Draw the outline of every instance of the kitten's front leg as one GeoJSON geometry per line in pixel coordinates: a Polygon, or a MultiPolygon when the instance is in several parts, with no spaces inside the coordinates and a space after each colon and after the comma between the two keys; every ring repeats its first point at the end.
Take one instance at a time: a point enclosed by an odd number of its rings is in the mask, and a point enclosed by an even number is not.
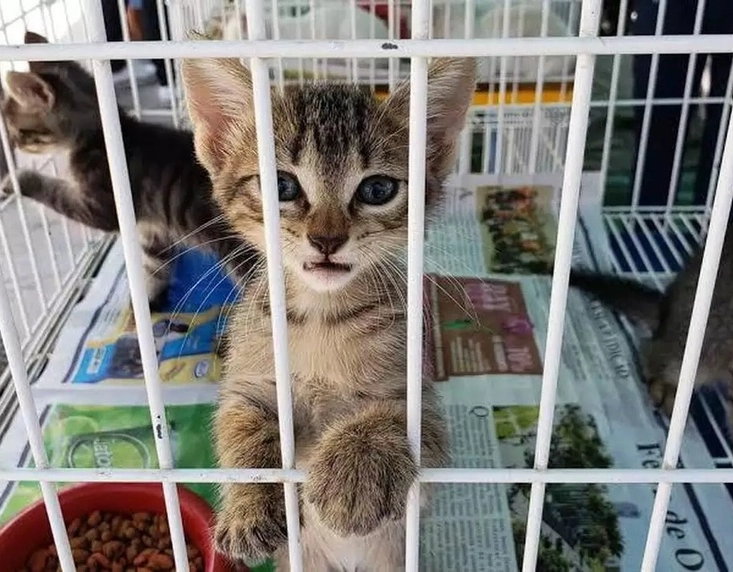
{"type": "MultiPolygon", "coordinates": [[[[61,179],[47,176],[31,170],[20,170],[17,174],[19,189],[22,196],[32,199],[57,212],[75,221],[105,232],[110,232],[118,230],[117,218],[114,201],[110,193],[102,192],[95,194],[84,193],[71,182],[61,179]]],[[[0,185],[0,196],[14,193],[14,189],[8,174],[0,185]]]]}
{"type": "MultiPolygon", "coordinates": [[[[234,560],[262,560],[270,555],[287,540],[283,486],[274,484],[225,484],[222,489],[221,505],[217,517],[215,535],[216,549],[234,560]]],[[[276,414],[267,412],[259,407],[238,400],[229,404],[224,403],[217,414],[215,423],[219,460],[221,467],[238,468],[269,468],[281,466],[278,424],[276,414]]]]}
{"type": "MultiPolygon", "coordinates": [[[[322,521],[336,532],[344,536],[352,534],[364,536],[375,530],[386,521],[400,519],[404,516],[408,491],[418,474],[418,468],[412,456],[406,432],[406,405],[404,401],[370,402],[352,417],[345,417],[332,424],[323,435],[311,460],[309,478],[305,485],[305,497],[316,509],[322,521]]],[[[423,461],[426,466],[441,465],[447,458],[447,446],[442,419],[436,415],[430,414],[423,417],[423,461]]]]}

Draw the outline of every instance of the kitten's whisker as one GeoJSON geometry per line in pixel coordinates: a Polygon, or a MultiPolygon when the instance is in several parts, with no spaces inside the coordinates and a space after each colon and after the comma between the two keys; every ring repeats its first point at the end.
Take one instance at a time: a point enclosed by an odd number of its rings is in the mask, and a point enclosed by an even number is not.
{"type": "MultiPolygon", "coordinates": [[[[247,263],[251,257],[248,258],[240,262],[231,269],[224,273],[224,274],[213,287],[210,288],[209,291],[199,305],[191,318],[191,323],[193,324],[207,301],[218,286],[230,278],[230,275],[234,274],[238,268],[247,263]]],[[[180,348],[178,358],[181,358],[181,353],[185,346],[185,342],[192,329],[189,329],[180,348]]],[[[235,282],[238,283],[239,279],[235,282]]]]}
{"type": "MultiPolygon", "coordinates": [[[[405,281],[401,289],[397,286],[398,293],[403,289],[405,289],[407,276],[393,262],[386,258],[383,262],[391,264],[394,267],[394,271],[398,271],[400,278],[405,281]]],[[[427,311],[425,311],[425,301],[423,301],[422,323],[424,332],[425,330],[426,332],[430,325],[429,316],[427,311]]],[[[406,291],[404,294],[400,293],[405,310],[407,314],[407,308],[406,291]]],[[[393,281],[394,284],[395,278],[388,272],[386,272],[387,278],[393,281]]]]}
{"type": "MultiPolygon", "coordinates": [[[[187,292],[174,309],[171,315],[172,318],[176,317],[180,311],[180,310],[200,283],[212,274],[222,269],[229,261],[247,251],[248,245],[242,244],[216,264],[211,267],[189,288],[187,292]]],[[[247,260],[248,260],[253,257],[248,257],[247,260]]]]}
{"type": "MultiPolygon", "coordinates": [[[[210,244],[227,240],[240,236],[236,234],[232,234],[208,240],[204,242],[190,246],[179,252],[174,256],[165,260],[166,261],[150,274],[154,275],[161,270],[182,256],[194,250],[208,246],[210,244]]],[[[158,253],[158,256],[169,249],[167,248],[158,253]]]]}
{"type": "MultiPolygon", "coordinates": [[[[385,252],[386,255],[380,260],[385,266],[389,265],[394,273],[404,282],[401,289],[397,284],[396,287],[397,291],[402,298],[405,309],[407,309],[406,291],[403,296],[402,289],[406,290],[407,276],[407,272],[393,261],[391,252],[385,252]]],[[[423,328],[429,328],[429,317],[427,312],[423,310],[423,328]]],[[[394,277],[391,276],[391,272],[387,271],[385,274],[394,283],[394,277]]],[[[427,300],[423,300],[423,304],[424,306],[427,300]]]]}
{"type": "Polygon", "coordinates": [[[215,330],[217,332],[224,330],[217,338],[217,345],[215,349],[215,354],[218,355],[222,340],[226,335],[226,331],[228,327],[228,320],[233,310],[237,305],[239,301],[229,303],[230,297],[236,292],[247,296],[246,289],[242,288],[244,283],[249,280],[252,275],[261,270],[264,265],[264,260],[262,259],[235,283],[235,286],[227,296],[224,302],[220,307],[215,330]],[[226,315],[222,324],[222,318],[225,311],[226,315]]]}
{"type": "MultiPolygon", "coordinates": [[[[386,286],[382,281],[377,271],[376,264],[379,262],[375,260],[366,251],[364,255],[368,263],[367,277],[373,285],[379,302],[383,301],[379,284],[381,283],[384,288],[384,292],[387,296],[389,301],[392,320],[390,326],[395,323],[394,307],[389,289],[386,286]]],[[[382,304],[378,303],[378,315],[381,319],[382,313],[382,304]]],[[[358,331],[361,331],[358,323],[353,323],[352,327],[358,331]]]]}
{"type": "Polygon", "coordinates": [[[222,213],[213,218],[199,226],[195,229],[191,231],[169,245],[161,251],[161,254],[173,248],[179,244],[187,240],[191,237],[212,225],[222,221],[225,215],[222,213]]]}
{"type": "Polygon", "coordinates": [[[454,277],[448,276],[441,276],[461,291],[465,297],[466,302],[471,306],[472,310],[470,310],[465,304],[461,303],[443,286],[437,281],[437,279],[429,274],[425,274],[428,280],[440,290],[461,310],[470,318],[480,324],[480,320],[474,303],[465,292],[465,288],[454,277]]]}

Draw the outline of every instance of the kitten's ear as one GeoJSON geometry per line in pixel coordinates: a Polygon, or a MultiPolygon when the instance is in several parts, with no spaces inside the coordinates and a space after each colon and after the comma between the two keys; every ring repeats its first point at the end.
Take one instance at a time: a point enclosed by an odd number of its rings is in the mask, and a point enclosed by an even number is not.
{"type": "Polygon", "coordinates": [[[48,111],[53,107],[55,100],[54,93],[50,85],[43,80],[40,76],[32,72],[23,72],[9,71],[6,76],[6,81],[9,93],[11,97],[24,107],[37,111],[48,111]]]}
{"type": "MultiPolygon", "coordinates": [[[[476,68],[474,59],[466,58],[441,58],[433,61],[428,70],[427,123],[427,165],[430,173],[442,181],[449,173],[454,166],[458,136],[463,128],[468,108],[472,100],[475,88],[475,78],[476,68]]],[[[402,118],[408,126],[409,114],[410,85],[408,80],[401,84],[383,104],[388,108],[389,113],[402,118]]]]}
{"type": "Polygon", "coordinates": [[[217,171],[223,166],[232,150],[234,138],[243,129],[247,129],[252,120],[252,82],[250,72],[236,59],[199,59],[185,59],[182,66],[182,74],[189,114],[194,128],[196,151],[200,161],[211,171],[217,171]]]}
{"type": "Polygon", "coordinates": [[[24,37],[24,44],[30,44],[49,43],[47,39],[43,36],[37,33],[30,31],[26,31],[24,37]]]}
{"type": "MultiPolygon", "coordinates": [[[[38,44],[49,43],[46,37],[31,31],[26,31],[24,37],[24,44],[38,44]]],[[[29,61],[29,70],[35,73],[41,73],[46,70],[47,70],[52,66],[53,62],[33,61],[29,61]]]]}

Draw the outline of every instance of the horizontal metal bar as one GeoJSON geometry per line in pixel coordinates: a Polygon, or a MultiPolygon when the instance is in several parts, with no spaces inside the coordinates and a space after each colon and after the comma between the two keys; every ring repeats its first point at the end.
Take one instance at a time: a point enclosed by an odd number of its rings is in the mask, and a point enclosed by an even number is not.
{"type": "Polygon", "coordinates": [[[355,58],[457,57],[556,56],[579,54],[610,55],[619,54],[655,54],[726,53],[733,52],[733,35],[682,36],[569,37],[415,40],[276,40],[240,41],[164,41],[109,42],[97,44],[81,43],[16,45],[0,46],[0,60],[24,61],[139,59],[231,57],[242,58],[355,58]]]}
{"type": "MultiPolygon", "coordinates": [[[[549,469],[545,470],[525,469],[476,469],[449,468],[445,469],[424,469],[419,476],[420,483],[532,483],[536,482],[553,483],[598,483],[637,484],[660,483],[733,483],[733,469],[549,469]]],[[[288,469],[129,469],[3,468],[0,472],[0,481],[76,482],[136,482],[223,483],[243,482],[264,483],[304,482],[307,475],[303,470],[288,469]]]]}
{"type": "Polygon", "coordinates": [[[676,205],[669,209],[663,206],[648,206],[642,205],[632,208],[628,206],[603,206],[603,212],[610,215],[615,214],[633,214],[662,215],[671,215],[673,216],[683,214],[689,215],[696,214],[704,214],[708,211],[707,207],[702,206],[676,205]]]}

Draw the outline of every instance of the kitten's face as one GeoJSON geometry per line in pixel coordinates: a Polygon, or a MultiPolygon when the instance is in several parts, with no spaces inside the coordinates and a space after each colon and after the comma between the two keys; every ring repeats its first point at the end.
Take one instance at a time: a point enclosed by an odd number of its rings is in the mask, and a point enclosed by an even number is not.
{"type": "MultiPolygon", "coordinates": [[[[9,72],[6,76],[7,92],[3,98],[0,108],[5,119],[11,144],[23,151],[30,153],[48,153],[61,146],[67,145],[76,133],[100,123],[93,79],[82,67],[74,62],[30,62],[30,72],[9,72]]],[[[25,43],[35,43],[46,42],[44,38],[28,31],[25,43]]]]}
{"type": "MultiPolygon", "coordinates": [[[[316,291],[328,291],[340,289],[363,272],[379,271],[380,267],[391,263],[405,246],[407,214],[407,139],[396,118],[379,115],[383,110],[371,96],[350,87],[310,86],[287,94],[274,109],[279,202],[283,263],[290,272],[316,291]]],[[[220,172],[215,185],[217,199],[235,227],[246,239],[264,251],[265,243],[261,193],[255,141],[244,134],[236,159],[220,172]]]]}
{"type": "Polygon", "coordinates": [[[11,96],[7,96],[2,103],[1,107],[8,131],[11,145],[27,153],[41,154],[49,152],[58,146],[61,138],[48,113],[38,109],[25,106],[11,96]]]}
{"type": "MultiPolygon", "coordinates": [[[[387,100],[379,103],[370,93],[351,87],[323,84],[294,88],[282,94],[274,92],[272,98],[283,263],[291,275],[316,292],[337,292],[362,274],[371,273],[376,287],[382,275],[394,275],[396,259],[405,251],[407,236],[408,123],[409,85],[403,85],[387,100]]],[[[205,63],[189,59],[183,71],[196,138],[197,154],[212,175],[216,198],[234,228],[261,251],[265,250],[262,203],[249,74],[241,65],[227,60],[205,63]]],[[[426,193],[428,209],[437,201],[442,182],[453,166],[454,149],[473,90],[473,61],[447,60],[433,68],[433,83],[438,91],[433,90],[433,109],[429,112],[426,193]]]]}

